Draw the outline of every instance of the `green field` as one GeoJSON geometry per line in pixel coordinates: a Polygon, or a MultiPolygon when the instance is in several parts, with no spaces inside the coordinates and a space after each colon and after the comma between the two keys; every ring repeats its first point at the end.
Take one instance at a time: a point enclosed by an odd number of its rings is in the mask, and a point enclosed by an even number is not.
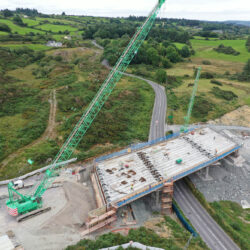
{"type": "Polygon", "coordinates": [[[15,33],[16,32],[21,35],[24,35],[29,33],[32,32],[36,34],[39,33],[39,34],[43,34],[46,32],[30,28],[24,27],[19,26],[14,24],[12,21],[4,19],[0,19],[0,23],[4,23],[9,26],[9,29],[10,27],[12,33],[15,33]]]}
{"type": "Polygon", "coordinates": [[[7,47],[11,49],[17,49],[23,47],[27,47],[31,49],[37,51],[48,50],[51,48],[47,46],[42,44],[1,44],[0,42],[0,47],[7,47]]]}
{"type": "Polygon", "coordinates": [[[177,42],[173,44],[179,49],[183,49],[181,48],[183,47],[187,44],[179,43],[178,44],[177,42]]]}
{"type": "Polygon", "coordinates": [[[57,41],[62,41],[64,39],[65,35],[66,34],[60,35],[61,34],[55,35],[53,33],[53,39],[57,41]]]}
{"type": "Polygon", "coordinates": [[[26,18],[22,18],[23,23],[27,24],[29,26],[34,26],[39,25],[40,21],[32,19],[26,18]]]}
{"type": "Polygon", "coordinates": [[[193,57],[203,58],[210,59],[224,60],[225,61],[240,62],[244,63],[250,58],[250,54],[247,50],[245,46],[246,41],[244,40],[216,40],[212,41],[208,40],[201,40],[193,39],[192,38],[191,43],[196,53],[193,57]],[[220,46],[218,45],[222,44],[226,46],[230,46],[241,54],[237,56],[224,54],[223,53],[219,53],[213,50],[213,48],[220,46]]]}
{"type": "Polygon", "coordinates": [[[48,21],[48,22],[53,24],[54,22],[58,22],[68,24],[77,24],[76,22],[69,20],[64,19],[57,17],[59,18],[46,18],[36,17],[36,20],[40,22],[48,21]]]}
{"type": "Polygon", "coordinates": [[[37,26],[36,27],[45,31],[50,31],[56,33],[60,32],[59,31],[63,32],[67,30],[67,31],[72,32],[77,31],[78,29],[74,27],[67,25],[60,25],[48,24],[45,24],[37,26]]]}
{"type": "Polygon", "coordinates": [[[0,31],[0,35],[8,35],[9,33],[8,32],[0,31]]]}

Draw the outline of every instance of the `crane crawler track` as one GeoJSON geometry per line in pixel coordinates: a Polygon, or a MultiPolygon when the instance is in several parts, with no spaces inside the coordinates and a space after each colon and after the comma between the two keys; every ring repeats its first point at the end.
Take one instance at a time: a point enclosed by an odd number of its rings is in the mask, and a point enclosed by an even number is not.
{"type": "Polygon", "coordinates": [[[16,220],[18,221],[16,222],[21,222],[29,219],[36,216],[49,211],[51,210],[51,207],[45,207],[47,208],[43,208],[31,211],[31,212],[18,216],[16,220]]]}

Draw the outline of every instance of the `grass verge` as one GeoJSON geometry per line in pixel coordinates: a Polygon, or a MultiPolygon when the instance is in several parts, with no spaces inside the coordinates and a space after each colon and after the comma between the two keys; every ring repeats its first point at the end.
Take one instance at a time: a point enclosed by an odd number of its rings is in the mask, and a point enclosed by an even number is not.
{"type": "MultiPolygon", "coordinates": [[[[95,241],[86,239],[79,241],[76,245],[68,246],[65,250],[94,250],[106,247],[110,247],[127,243],[131,241],[140,243],[148,246],[159,247],[159,248],[176,250],[183,249],[190,236],[190,234],[174,220],[167,216],[166,216],[162,222],[157,224],[159,228],[163,227],[167,227],[171,231],[171,235],[167,238],[161,237],[156,233],[152,230],[141,227],[137,229],[131,229],[126,237],[120,234],[109,233],[99,236],[95,241]]],[[[198,238],[194,238],[190,243],[190,249],[196,249],[194,250],[203,249],[208,249],[204,243],[198,238]]]]}
{"type": "Polygon", "coordinates": [[[250,250],[250,237],[249,239],[250,231],[250,209],[245,210],[238,204],[234,202],[228,201],[224,201],[208,203],[205,198],[203,194],[196,188],[189,178],[185,178],[185,181],[195,196],[207,211],[213,218],[223,229],[234,241],[241,249],[250,250]]]}

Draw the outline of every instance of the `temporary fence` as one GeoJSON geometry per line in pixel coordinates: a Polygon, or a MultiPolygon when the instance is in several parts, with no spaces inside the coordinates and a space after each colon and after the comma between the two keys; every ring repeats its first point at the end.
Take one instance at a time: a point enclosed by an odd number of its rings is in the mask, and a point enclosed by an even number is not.
{"type": "Polygon", "coordinates": [[[175,212],[177,216],[187,230],[195,237],[199,236],[198,235],[197,233],[188,222],[181,213],[176,205],[173,203],[172,205],[173,209],[175,212]]]}

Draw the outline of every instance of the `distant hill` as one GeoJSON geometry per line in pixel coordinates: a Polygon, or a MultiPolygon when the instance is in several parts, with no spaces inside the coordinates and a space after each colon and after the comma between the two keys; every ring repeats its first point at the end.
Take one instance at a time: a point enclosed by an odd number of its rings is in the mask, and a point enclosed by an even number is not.
{"type": "Polygon", "coordinates": [[[244,21],[232,20],[228,20],[230,21],[225,21],[225,23],[234,24],[248,26],[250,26],[250,21],[244,21]]]}

